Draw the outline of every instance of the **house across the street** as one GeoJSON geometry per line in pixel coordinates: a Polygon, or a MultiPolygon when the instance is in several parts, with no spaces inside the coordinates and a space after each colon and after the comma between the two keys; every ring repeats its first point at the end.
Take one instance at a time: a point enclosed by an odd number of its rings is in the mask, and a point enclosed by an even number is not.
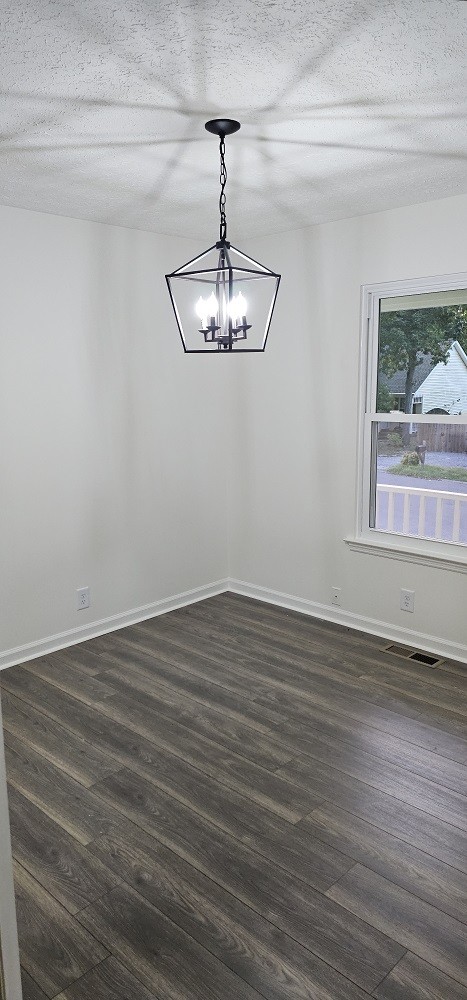
{"type": "MultiPolygon", "coordinates": [[[[467,411],[467,355],[458,341],[454,341],[449,351],[447,361],[434,364],[430,354],[419,354],[413,382],[414,387],[411,413],[422,413],[459,414],[467,411]]],[[[380,372],[380,380],[387,387],[393,398],[393,410],[404,410],[405,381],[406,372],[402,369],[389,378],[380,372]]]]}

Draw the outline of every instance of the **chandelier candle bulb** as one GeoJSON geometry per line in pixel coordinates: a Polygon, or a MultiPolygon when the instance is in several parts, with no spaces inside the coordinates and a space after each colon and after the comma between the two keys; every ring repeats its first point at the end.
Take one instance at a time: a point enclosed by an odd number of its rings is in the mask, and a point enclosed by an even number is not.
{"type": "Polygon", "coordinates": [[[211,317],[211,326],[215,326],[215,320],[218,310],[218,303],[214,293],[211,293],[210,297],[206,300],[200,296],[195,306],[196,313],[200,319],[202,327],[208,328],[208,318],[211,317]]]}
{"type": "Polygon", "coordinates": [[[247,303],[245,298],[241,292],[238,292],[231,300],[229,304],[229,314],[235,326],[240,326],[243,317],[243,325],[246,325],[246,317],[247,303]]]}
{"type": "Polygon", "coordinates": [[[225,160],[225,137],[239,130],[241,124],[229,119],[217,119],[206,123],[206,129],[219,137],[221,191],[219,201],[220,222],[219,239],[207,250],[165,277],[185,353],[232,352],[261,352],[265,349],[280,280],[280,275],[259,263],[231,245],[227,238],[226,205],[225,191],[227,179],[225,160]],[[243,292],[245,288],[252,291],[248,298],[254,302],[250,313],[253,317],[253,323],[247,323],[248,304],[243,292]],[[200,320],[201,329],[196,329],[192,310],[200,320]],[[196,300],[195,291],[202,292],[196,300]]]}

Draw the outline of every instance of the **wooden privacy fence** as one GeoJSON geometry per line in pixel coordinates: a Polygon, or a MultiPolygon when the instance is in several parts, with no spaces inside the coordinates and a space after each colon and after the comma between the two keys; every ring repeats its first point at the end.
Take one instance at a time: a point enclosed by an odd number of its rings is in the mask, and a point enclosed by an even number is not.
{"type": "Polygon", "coordinates": [[[376,523],[375,527],[379,530],[419,537],[467,544],[467,495],[458,493],[419,488],[377,484],[376,523]]]}
{"type": "Polygon", "coordinates": [[[441,452],[460,452],[467,453],[467,425],[451,424],[419,424],[417,428],[417,439],[416,443],[421,445],[424,440],[428,451],[441,452]]]}

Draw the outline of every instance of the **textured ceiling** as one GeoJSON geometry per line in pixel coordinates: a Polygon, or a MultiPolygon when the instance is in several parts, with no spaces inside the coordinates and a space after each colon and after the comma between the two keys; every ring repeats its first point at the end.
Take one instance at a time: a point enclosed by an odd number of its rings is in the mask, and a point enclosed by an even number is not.
{"type": "Polygon", "coordinates": [[[232,241],[411,203],[467,192],[466,65],[467,39],[467,2],[460,0],[238,0],[234,4],[200,0],[3,0],[0,11],[2,45],[0,175],[0,203],[210,241],[217,231],[218,167],[217,139],[204,131],[204,121],[219,114],[240,119],[243,129],[227,141],[227,214],[232,241]]]}

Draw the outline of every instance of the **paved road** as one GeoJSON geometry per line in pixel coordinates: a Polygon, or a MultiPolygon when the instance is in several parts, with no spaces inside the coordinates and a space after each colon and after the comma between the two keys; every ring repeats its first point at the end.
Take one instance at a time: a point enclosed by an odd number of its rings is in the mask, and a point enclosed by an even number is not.
{"type": "MultiPolygon", "coordinates": [[[[387,470],[391,467],[398,464],[401,456],[378,456],[378,482],[382,484],[405,486],[467,494],[467,483],[448,479],[444,480],[430,480],[409,476],[390,475],[387,470]]],[[[449,468],[455,467],[467,468],[467,453],[433,453],[427,452],[425,465],[445,466],[449,468]]]]}
{"type": "Polygon", "coordinates": [[[416,488],[431,489],[437,491],[445,491],[455,493],[459,493],[467,495],[467,482],[463,482],[451,480],[435,480],[421,479],[414,477],[392,475],[381,470],[378,465],[378,473],[377,480],[379,484],[411,487],[416,488]]]}

